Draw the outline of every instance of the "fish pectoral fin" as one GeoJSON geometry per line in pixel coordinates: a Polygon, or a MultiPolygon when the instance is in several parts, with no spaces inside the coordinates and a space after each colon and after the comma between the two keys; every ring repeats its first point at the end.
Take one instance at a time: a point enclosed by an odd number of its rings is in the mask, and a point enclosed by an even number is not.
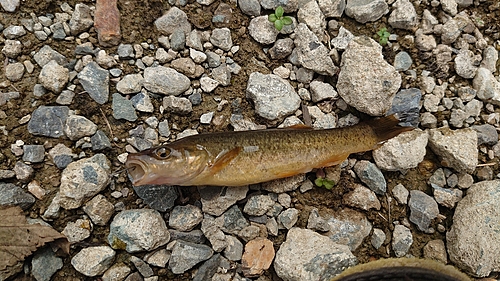
{"type": "Polygon", "coordinates": [[[347,159],[350,154],[351,153],[346,153],[348,154],[343,154],[337,155],[329,159],[322,163],[321,164],[319,167],[314,167],[317,168],[321,168],[333,166],[341,164],[341,163],[347,159]]]}
{"type": "Polygon", "coordinates": [[[221,154],[216,157],[215,161],[210,167],[210,172],[213,174],[218,172],[223,169],[226,165],[230,163],[235,157],[239,155],[243,148],[241,147],[236,147],[232,149],[221,154]]]}

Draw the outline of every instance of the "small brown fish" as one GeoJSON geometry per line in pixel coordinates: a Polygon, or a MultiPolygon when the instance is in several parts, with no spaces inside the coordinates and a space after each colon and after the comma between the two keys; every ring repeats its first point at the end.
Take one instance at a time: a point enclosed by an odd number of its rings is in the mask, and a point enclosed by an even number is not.
{"type": "Polygon", "coordinates": [[[313,169],[340,164],[352,153],[362,152],[376,149],[385,141],[413,128],[398,126],[399,120],[395,115],[389,116],[360,123],[349,127],[319,130],[304,126],[281,129],[212,133],[190,136],[171,143],[137,153],[129,155],[125,164],[132,182],[136,186],[149,184],[156,184],[190,186],[196,185],[237,186],[259,183],[309,172],[313,169]]]}

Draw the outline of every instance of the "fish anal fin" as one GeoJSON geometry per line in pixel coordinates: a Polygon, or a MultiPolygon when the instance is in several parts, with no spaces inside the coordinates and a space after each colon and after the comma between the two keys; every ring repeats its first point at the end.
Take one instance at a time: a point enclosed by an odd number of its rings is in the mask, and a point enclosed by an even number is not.
{"type": "Polygon", "coordinates": [[[341,164],[341,163],[347,159],[350,154],[349,153],[345,154],[335,155],[335,156],[330,158],[323,162],[317,167],[314,168],[321,168],[333,166],[341,164]]]}
{"type": "Polygon", "coordinates": [[[313,129],[312,127],[302,124],[297,124],[284,128],[287,129],[313,129]]]}
{"type": "Polygon", "coordinates": [[[224,168],[227,165],[236,157],[237,157],[242,150],[242,147],[236,147],[232,149],[221,154],[217,156],[214,163],[210,166],[210,171],[214,174],[218,172],[224,168]]]}

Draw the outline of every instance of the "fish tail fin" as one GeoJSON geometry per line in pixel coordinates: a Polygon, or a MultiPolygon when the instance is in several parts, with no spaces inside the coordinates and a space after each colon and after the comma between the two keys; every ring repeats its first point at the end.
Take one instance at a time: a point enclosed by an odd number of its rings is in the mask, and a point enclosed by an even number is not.
{"type": "Polygon", "coordinates": [[[370,126],[376,136],[379,144],[380,144],[398,135],[403,132],[410,131],[414,129],[414,127],[405,126],[401,126],[400,123],[404,121],[404,116],[401,120],[397,114],[393,114],[388,116],[366,121],[366,124],[370,126]]]}

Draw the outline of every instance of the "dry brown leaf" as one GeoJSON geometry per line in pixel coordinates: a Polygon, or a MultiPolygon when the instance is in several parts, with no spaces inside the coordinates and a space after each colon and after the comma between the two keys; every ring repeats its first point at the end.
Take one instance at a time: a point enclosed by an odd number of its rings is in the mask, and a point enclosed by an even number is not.
{"type": "Polygon", "coordinates": [[[48,226],[37,224],[29,224],[20,207],[17,206],[0,209],[0,280],[3,280],[21,270],[24,259],[38,249],[47,243],[57,240],[59,246],[67,253],[69,252],[69,244],[65,236],[48,226]]]}

